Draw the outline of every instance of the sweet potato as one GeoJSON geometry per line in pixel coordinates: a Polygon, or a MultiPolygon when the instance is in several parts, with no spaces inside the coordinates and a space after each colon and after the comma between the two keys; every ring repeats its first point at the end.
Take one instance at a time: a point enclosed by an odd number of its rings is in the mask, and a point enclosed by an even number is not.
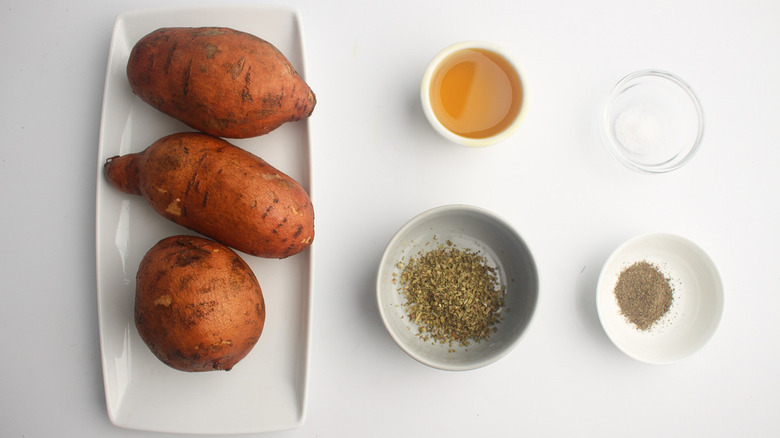
{"type": "Polygon", "coordinates": [[[252,34],[221,27],[181,28],[160,28],[139,40],[132,49],[127,66],[127,75],[133,92],[150,105],[199,131],[222,137],[235,138],[253,137],[265,134],[287,122],[309,117],[316,104],[316,96],[283,54],[272,44],[252,34]]]}
{"type": "Polygon", "coordinates": [[[151,248],[142,259],[137,273],[134,318],[136,327],[142,339],[158,359],[175,369],[192,372],[230,369],[250,352],[258,341],[264,328],[266,309],[261,288],[252,270],[239,255],[224,245],[202,237],[180,235],[163,239],[151,248]]]}
{"type": "Polygon", "coordinates": [[[205,134],[189,132],[170,135],[158,140],[142,152],[109,158],[104,165],[105,175],[110,184],[126,193],[141,195],[159,214],[172,221],[240,251],[257,256],[271,258],[283,258],[299,253],[312,244],[314,236],[314,209],[308,194],[299,183],[260,158],[222,139],[205,134]]]}

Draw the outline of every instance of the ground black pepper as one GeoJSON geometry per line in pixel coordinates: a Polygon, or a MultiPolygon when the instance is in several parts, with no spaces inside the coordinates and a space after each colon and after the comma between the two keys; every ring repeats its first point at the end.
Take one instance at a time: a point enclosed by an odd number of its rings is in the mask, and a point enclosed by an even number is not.
{"type": "Polygon", "coordinates": [[[663,316],[670,309],[673,299],[673,289],[669,279],[652,263],[645,261],[640,261],[631,265],[620,273],[614,292],[616,298],[622,314],[628,321],[634,324],[641,330],[647,330],[663,316]]]}

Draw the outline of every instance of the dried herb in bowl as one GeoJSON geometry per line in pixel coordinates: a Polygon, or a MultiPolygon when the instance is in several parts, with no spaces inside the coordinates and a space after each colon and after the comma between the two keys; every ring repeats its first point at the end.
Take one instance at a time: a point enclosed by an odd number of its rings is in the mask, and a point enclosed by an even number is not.
{"type": "Polygon", "coordinates": [[[402,269],[400,276],[400,291],[406,300],[405,306],[409,320],[417,325],[420,338],[451,346],[455,343],[467,347],[471,343],[489,339],[490,334],[498,330],[496,325],[501,319],[501,311],[504,306],[505,286],[501,284],[496,268],[490,266],[485,256],[470,249],[460,249],[448,240],[446,245],[441,244],[436,248],[427,252],[421,252],[410,258],[406,264],[399,263],[398,267],[402,269]]]}

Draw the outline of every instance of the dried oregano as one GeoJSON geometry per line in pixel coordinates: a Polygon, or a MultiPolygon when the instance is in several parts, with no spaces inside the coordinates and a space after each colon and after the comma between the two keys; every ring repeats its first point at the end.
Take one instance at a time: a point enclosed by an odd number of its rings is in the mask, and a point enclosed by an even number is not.
{"type": "Polygon", "coordinates": [[[442,344],[468,346],[473,341],[478,342],[486,339],[498,329],[494,326],[501,320],[500,312],[504,305],[505,287],[499,280],[497,270],[489,266],[486,257],[469,249],[459,249],[448,240],[447,243],[427,252],[421,252],[404,264],[399,262],[398,268],[403,268],[400,277],[400,291],[406,300],[405,307],[408,318],[418,327],[418,335],[424,340],[432,340],[442,344]]]}

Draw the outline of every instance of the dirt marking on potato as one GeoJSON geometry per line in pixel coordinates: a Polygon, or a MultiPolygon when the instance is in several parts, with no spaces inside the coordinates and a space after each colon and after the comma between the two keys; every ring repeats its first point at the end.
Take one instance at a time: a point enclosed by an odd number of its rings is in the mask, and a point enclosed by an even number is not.
{"type": "Polygon", "coordinates": [[[181,216],[182,211],[180,206],[179,205],[180,200],[181,199],[177,198],[172,202],[170,203],[166,209],[166,212],[177,216],[181,216]]]}
{"type": "Polygon", "coordinates": [[[161,305],[167,307],[171,305],[172,301],[172,297],[168,294],[163,294],[165,295],[162,295],[154,301],[155,306],[156,305],[161,305]]]}

